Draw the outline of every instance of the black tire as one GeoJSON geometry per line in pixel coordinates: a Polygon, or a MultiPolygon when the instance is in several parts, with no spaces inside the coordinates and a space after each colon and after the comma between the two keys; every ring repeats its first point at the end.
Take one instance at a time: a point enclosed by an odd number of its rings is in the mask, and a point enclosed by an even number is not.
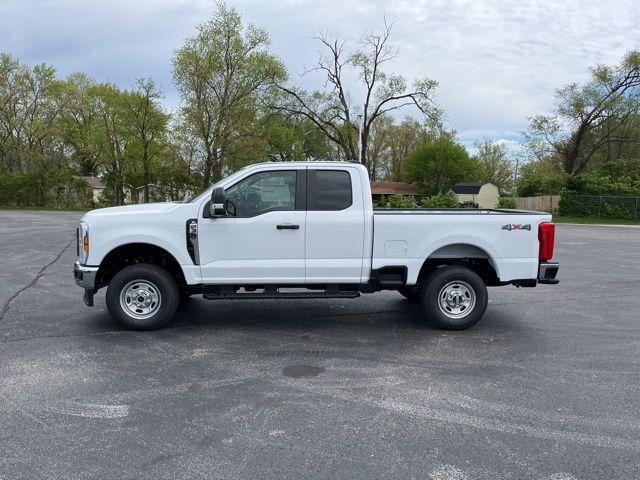
{"type": "Polygon", "coordinates": [[[480,320],[487,308],[488,298],[487,288],[482,278],[469,268],[458,266],[450,266],[437,269],[426,279],[421,292],[421,299],[423,307],[428,319],[439,328],[451,330],[461,330],[471,327],[480,320]],[[447,298],[451,299],[450,303],[446,302],[447,298]]]}
{"type": "Polygon", "coordinates": [[[398,292],[411,302],[420,302],[421,298],[421,291],[419,287],[415,286],[404,286],[399,288],[398,287],[398,292]]]}
{"type": "Polygon", "coordinates": [[[155,265],[149,264],[136,264],[123,269],[114,276],[108,286],[106,297],[106,306],[111,316],[123,327],[134,330],[154,330],[162,327],[171,321],[177,309],[180,297],[180,292],[173,277],[165,270],[155,265]],[[137,291],[142,295],[138,297],[127,295],[123,291],[128,292],[137,291]],[[138,307],[137,299],[141,299],[137,314],[133,311],[138,307]],[[148,305],[143,302],[149,301],[148,305]],[[121,293],[123,299],[121,303],[121,293]]]}

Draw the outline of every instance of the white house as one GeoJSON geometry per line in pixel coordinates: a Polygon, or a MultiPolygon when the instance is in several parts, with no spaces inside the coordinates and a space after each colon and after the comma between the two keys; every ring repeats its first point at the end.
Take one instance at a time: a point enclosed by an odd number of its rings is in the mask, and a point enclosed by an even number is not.
{"type": "Polygon", "coordinates": [[[500,197],[498,187],[490,183],[458,183],[453,186],[453,191],[457,196],[460,203],[467,202],[471,202],[477,204],[479,208],[496,208],[498,205],[500,197]]]}
{"type": "Polygon", "coordinates": [[[92,198],[94,203],[98,202],[105,188],[101,178],[93,176],[76,176],[76,178],[84,180],[88,186],[91,191],[92,198]]]}

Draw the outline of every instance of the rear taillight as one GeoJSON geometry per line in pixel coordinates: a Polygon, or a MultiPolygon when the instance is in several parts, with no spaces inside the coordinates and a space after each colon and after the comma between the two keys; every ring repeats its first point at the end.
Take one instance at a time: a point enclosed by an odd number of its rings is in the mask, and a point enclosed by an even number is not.
{"type": "Polygon", "coordinates": [[[553,257],[555,233],[555,224],[551,222],[544,222],[539,225],[538,235],[539,239],[539,260],[544,261],[548,261],[553,257]]]}

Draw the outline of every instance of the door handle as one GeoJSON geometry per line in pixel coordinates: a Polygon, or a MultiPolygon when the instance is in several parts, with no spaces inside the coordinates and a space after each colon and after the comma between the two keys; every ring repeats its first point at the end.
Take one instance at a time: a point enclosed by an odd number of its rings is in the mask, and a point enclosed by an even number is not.
{"type": "Polygon", "coordinates": [[[279,230],[286,230],[284,229],[293,230],[297,230],[300,228],[299,225],[291,224],[280,224],[275,227],[279,230]]]}

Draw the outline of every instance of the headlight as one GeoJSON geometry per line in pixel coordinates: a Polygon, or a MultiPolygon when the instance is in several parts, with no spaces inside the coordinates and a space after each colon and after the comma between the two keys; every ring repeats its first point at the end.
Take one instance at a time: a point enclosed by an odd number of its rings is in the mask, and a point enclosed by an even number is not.
{"type": "Polygon", "coordinates": [[[89,228],[87,222],[81,221],[79,225],[78,232],[77,247],[79,260],[81,264],[85,264],[88,258],[89,250],[89,228]]]}

